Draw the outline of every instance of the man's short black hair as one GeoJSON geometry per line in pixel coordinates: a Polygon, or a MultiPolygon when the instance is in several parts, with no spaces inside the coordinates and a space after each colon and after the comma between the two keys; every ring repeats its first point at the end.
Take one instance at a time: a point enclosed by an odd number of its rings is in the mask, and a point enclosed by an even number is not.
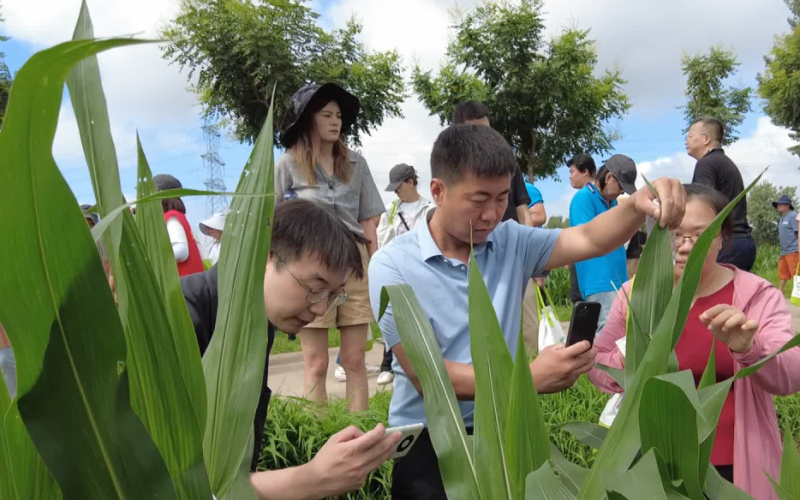
{"type": "Polygon", "coordinates": [[[453,125],[440,133],[433,147],[430,160],[432,177],[442,180],[446,184],[456,184],[464,178],[465,174],[470,173],[477,177],[496,178],[506,176],[513,176],[517,170],[515,158],[510,146],[501,135],[490,127],[478,125],[453,125]]]}
{"type": "Polygon", "coordinates": [[[592,177],[596,177],[597,170],[596,165],[593,159],[590,155],[583,153],[578,153],[571,158],[567,164],[568,167],[575,166],[579,172],[584,173],[588,172],[592,177]]]}
{"type": "Polygon", "coordinates": [[[725,136],[725,127],[722,121],[714,117],[702,117],[695,120],[694,124],[702,123],[712,141],[718,144],[722,144],[725,136]]]}
{"type": "Polygon", "coordinates": [[[363,267],[359,244],[366,244],[364,237],[358,237],[337,217],[331,212],[309,200],[297,199],[279,202],[275,209],[270,253],[288,264],[309,256],[318,259],[329,269],[336,272],[352,273],[353,278],[363,279],[365,271],[363,267]]]}
{"type": "Polygon", "coordinates": [[[464,124],[468,121],[473,120],[478,120],[484,118],[489,118],[489,110],[487,106],[478,101],[465,101],[456,106],[453,115],[453,125],[459,125],[464,124]]]}

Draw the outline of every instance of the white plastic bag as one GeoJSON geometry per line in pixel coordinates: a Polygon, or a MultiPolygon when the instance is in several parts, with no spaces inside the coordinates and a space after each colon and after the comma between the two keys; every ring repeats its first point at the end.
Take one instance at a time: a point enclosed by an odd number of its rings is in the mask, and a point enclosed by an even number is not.
{"type": "MultiPolygon", "coordinates": [[[[793,288],[791,296],[791,303],[796,305],[800,305],[800,276],[797,276],[798,272],[797,268],[795,275],[793,278],[793,288]]],[[[800,265],[797,267],[800,268],[800,265]]]]}
{"type": "MultiPolygon", "coordinates": [[[[622,405],[624,398],[624,393],[615,393],[609,400],[600,416],[600,423],[602,426],[610,428],[614,421],[622,405]]],[[[616,341],[616,344],[622,355],[624,360],[626,349],[626,336],[616,341]]]]}
{"type": "Polygon", "coordinates": [[[544,307],[544,302],[541,289],[537,286],[536,287],[536,294],[539,318],[538,352],[542,352],[546,348],[550,346],[565,342],[565,335],[559,321],[550,305],[544,307]]]}

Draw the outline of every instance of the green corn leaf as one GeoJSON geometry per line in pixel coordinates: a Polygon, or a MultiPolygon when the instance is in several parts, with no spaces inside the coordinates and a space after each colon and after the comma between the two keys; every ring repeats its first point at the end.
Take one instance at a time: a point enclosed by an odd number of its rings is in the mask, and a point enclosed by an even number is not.
{"type": "MultiPolygon", "coordinates": [[[[707,469],[703,464],[709,463],[713,448],[716,436],[716,429],[717,419],[706,423],[709,425],[714,424],[714,430],[708,437],[701,441],[700,454],[700,484],[705,484],[707,469]]],[[[697,387],[698,391],[716,384],[716,339],[712,339],[710,352],[708,361],[700,382],[697,387]]],[[[705,418],[705,414],[703,413],[701,408],[700,414],[705,418]]]]}
{"type": "Polygon", "coordinates": [[[577,496],[590,470],[574,464],[565,458],[557,447],[551,443],[551,465],[553,469],[557,474],[563,485],[575,496],[577,496]]]}
{"type": "MultiPolygon", "coordinates": [[[[250,482],[250,472],[251,462],[249,453],[245,452],[239,470],[224,499],[222,500],[256,500],[256,494],[250,482]]],[[[254,445],[254,431],[252,428],[245,450],[252,450],[254,445]]]]}
{"type": "MultiPolygon", "coordinates": [[[[685,326],[698,284],[704,261],[714,239],[719,233],[722,223],[737,204],[761,178],[762,173],[738,196],[722,211],[696,242],[690,254],[683,275],[674,289],[668,304],[652,338],[649,346],[633,380],[626,385],[626,397],[593,467],[583,485],[579,496],[580,500],[601,500],[605,494],[600,478],[601,474],[608,471],[625,472],[640,450],[639,421],[638,416],[644,383],[652,377],[664,374],[674,361],[673,351],[685,326]]],[[[636,280],[649,280],[650,276],[640,267],[636,280]]],[[[665,247],[672,244],[665,238],[660,238],[658,244],[665,247]]],[[[703,425],[709,425],[707,416],[703,421],[703,425]]],[[[654,243],[648,240],[648,245],[654,243]]]]}
{"type": "Polygon", "coordinates": [[[11,492],[9,496],[3,496],[2,499],[35,500],[57,500],[62,498],[61,490],[42,460],[31,439],[19,413],[16,401],[9,401],[9,405],[4,413],[4,421],[0,421],[0,430],[3,436],[0,440],[4,440],[10,460],[8,471],[13,479],[1,487],[5,495],[7,490],[11,492]]]}
{"type": "Polygon", "coordinates": [[[609,472],[604,473],[602,477],[605,487],[609,493],[617,493],[630,500],[646,499],[651,500],[667,500],[667,494],[662,483],[662,479],[654,450],[650,450],[639,460],[635,466],[625,473],[609,472]]]}
{"type": "Polygon", "coordinates": [[[642,448],[643,454],[655,449],[661,453],[672,480],[681,480],[689,498],[693,500],[703,500],[702,486],[699,479],[700,459],[699,443],[697,437],[699,398],[698,400],[691,372],[683,371],[651,378],[646,382],[640,409],[640,425],[642,448]]]}
{"type": "Polygon", "coordinates": [[[580,442],[595,449],[600,449],[608,433],[608,428],[593,423],[585,422],[574,422],[565,424],[559,428],[571,434],[580,442]]]}
{"type": "Polygon", "coordinates": [[[550,448],[549,433],[544,420],[537,392],[534,386],[526,354],[522,331],[520,331],[511,381],[511,388],[505,439],[506,460],[513,490],[514,498],[524,499],[526,477],[532,472],[539,469],[550,457],[550,448]]]}
{"type": "Polygon", "coordinates": [[[672,244],[668,230],[655,225],[648,238],[648,244],[644,247],[635,281],[636,293],[630,293],[630,308],[636,320],[627,323],[625,363],[626,386],[630,384],[639,366],[643,359],[651,338],[666,308],[672,293],[674,282],[672,262],[672,244]]]}
{"type": "Polygon", "coordinates": [[[705,487],[705,493],[709,500],[754,500],[752,497],[723,478],[712,464],[708,464],[707,467],[705,487]]]}
{"type": "Polygon", "coordinates": [[[12,466],[11,455],[16,456],[18,453],[13,453],[9,450],[7,433],[4,429],[4,419],[11,405],[11,399],[4,377],[0,373],[0,498],[14,500],[18,497],[14,489],[14,475],[12,471],[12,466]]]}
{"type": "Polygon", "coordinates": [[[572,500],[576,497],[561,483],[548,462],[545,462],[539,469],[529,474],[526,481],[525,491],[525,495],[526,500],[572,500]]]}
{"type": "Polygon", "coordinates": [[[97,41],[73,41],[35,54],[16,75],[4,126],[0,132],[0,291],[0,316],[14,347],[18,371],[18,409],[33,442],[67,498],[171,498],[176,495],[165,465],[154,444],[130,406],[125,337],[95,244],[91,239],[81,210],[54,162],[51,153],[66,75],[78,61],[108,49],[142,43],[131,39],[97,41]],[[63,449],[70,450],[71,460],[63,460],[63,449]],[[87,304],[91,304],[91,314],[86,314],[87,304]]]}
{"type": "Polygon", "coordinates": [[[469,268],[469,308],[470,348],[475,375],[474,456],[482,458],[482,465],[478,469],[478,482],[482,498],[503,499],[519,498],[512,491],[524,491],[524,483],[514,486],[507,466],[505,449],[506,425],[509,413],[509,393],[508,382],[512,379],[513,363],[493,306],[490,296],[471,250],[469,268]]]}
{"type": "Polygon", "coordinates": [[[473,444],[467,435],[454,389],[448,375],[434,331],[409,285],[393,285],[382,288],[379,320],[383,317],[390,301],[392,306],[391,314],[401,340],[403,348],[411,363],[423,389],[425,412],[432,443],[438,457],[441,475],[448,498],[477,500],[481,498],[478,488],[478,476],[473,458],[473,444]]]}
{"type": "MultiPolygon", "coordinates": [[[[263,382],[263,372],[266,358],[268,323],[264,307],[264,274],[270,247],[274,205],[272,197],[238,197],[233,200],[227,219],[219,264],[219,302],[215,332],[202,359],[207,389],[207,419],[204,440],[204,451],[213,493],[219,498],[224,497],[237,474],[244,455],[252,457],[252,450],[245,449],[247,444],[263,382]]],[[[237,189],[238,193],[269,195],[274,194],[273,149],[273,108],[271,107],[247,164],[244,168],[237,189]]]]}
{"type": "Polygon", "coordinates": [[[769,478],[781,500],[796,500],[800,499],[800,453],[791,432],[787,431],[784,436],[783,449],[780,471],[780,484],[776,483],[772,477],[769,478]]]}
{"type": "MultiPolygon", "coordinates": [[[[180,365],[181,372],[193,406],[200,431],[204,431],[205,427],[207,404],[202,364],[194,328],[186,306],[173,253],[164,221],[164,213],[160,204],[152,203],[143,203],[137,209],[136,224],[146,253],[162,295],[180,365]]],[[[138,169],[137,198],[143,198],[157,192],[151,171],[137,133],[138,169]]]]}
{"type": "Polygon", "coordinates": [[[625,388],[625,371],[621,370],[598,363],[594,367],[605,372],[611,376],[618,385],[624,390],[625,388]]]}

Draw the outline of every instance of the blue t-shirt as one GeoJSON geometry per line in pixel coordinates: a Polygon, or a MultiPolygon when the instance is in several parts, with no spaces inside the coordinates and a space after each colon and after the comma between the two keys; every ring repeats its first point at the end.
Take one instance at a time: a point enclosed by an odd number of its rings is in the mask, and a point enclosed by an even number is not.
{"type": "Polygon", "coordinates": [[[779,222],[779,231],[780,249],[781,255],[787,255],[798,252],[798,229],[797,212],[791,211],[784,216],[782,216],[779,222]]]}
{"type": "MultiPolygon", "coordinates": [[[[626,253],[623,246],[606,255],[580,262],[575,264],[580,292],[584,299],[593,294],[618,290],[627,279],[626,253]]],[[[592,184],[588,184],[573,197],[570,206],[570,227],[578,226],[589,222],[599,215],[617,206],[616,200],[609,204],[602,196],[596,186],[592,184]]]]}
{"type": "MultiPolygon", "coordinates": [[[[444,256],[433,239],[427,222],[418,224],[409,232],[400,236],[373,256],[369,266],[369,281],[370,299],[375,316],[379,317],[382,287],[390,285],[407,284],[412,288],[435,333],[444,359],[462,363],[472,363],[468,319],[468,264],[444,256]]],[[[484,244],[476,245],[474,251],[476,261],[486,284],[507,344],[513,357],[516,353],[521,317],[522,300],[530,277],[543,271],[547,264],[560,231],[526,227],[511,220],[498,225],[484,244]]],[[[389,414],[389,425],[394,426],[427,423],[423,400],[404,372],[399,362],[395,358],[393,365],[396,376],[389,414]]],[[[389,348],[400,343],[390,303],[379,325],[389,348]]],[[[468,428],[473,425],[474,401],[459,401],[461,413],[468,428]]]]}
{"type": "Polygon", "coordinates": [[[543,203],[542,195],[539,189],[535,187],[532,183],[526,182],[526,188],[531,201],[528,206],[528,208],[532,207],[537,204],[543,203]]]}

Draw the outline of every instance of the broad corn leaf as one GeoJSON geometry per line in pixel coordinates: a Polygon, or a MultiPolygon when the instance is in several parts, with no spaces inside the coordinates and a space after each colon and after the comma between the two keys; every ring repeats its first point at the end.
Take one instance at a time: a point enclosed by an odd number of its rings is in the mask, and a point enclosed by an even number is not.
{"type": "MultiPolygon", "coordinates": [[[[505,458],[506,425],[509,413],[509,390],[508,383],[512,377],[513,363],[487,289],[476,263],[473,252],[471,252],[469,270],[469,313],[470,347],[475,376],[474,456],[482,458],[482,465],[478,469],[478,482],[482,498],[503,499],[519,498],[512,494],[513,487],[505,458]]],[[[521,492],[524,485],[519,484],[516,489],[521,492]]]]}
{"type": "MultiPolygon", "coordinates": [[[[699,438],[701,443],[700,450],[700,484],[704,486],[706,478],[707,468],[702,465],[708,463],[709,464],[716,436],[716,427],[718,418],[710,422],[706,422],[706,425],[714,425],[714,430],[709,436],[704,439],[699,438]]],[[[698,391],[716,384],[716,339],[712,339],[709,359],[700,382],[697,387],[698,391]]],[[[700,408],[700,414],[704,420],[707,418],[700,408]]]]}
{"type": "Polygon", "coordinates": [[[18,410],[34,444],[67,498],[174,498],[174,488],[158,450],[131,408],[129,397],[126,344],[118,313],[97,251],[77,202],[56,166],[51,153],[66,75],[78,61],[108,49],[140,43],[134,40],[70,41],[36,54],[17,72],[0,140],[0,318],[14,346],[18,372],[18,410]],[[70,460],[63,460],[63,449],[70,450],[70,460]],[[91,314],[86,313],[87,304],[91,304],[91,314]]]}
{"type": "Polygon", "coordinates": [[[388,313],[395,324],[404,349],[422,386],[424,397],[425,413],[432,443],[438,457],[440,472],[448,498],[474,500],[481,498],[478,488],[478,476],[472,453],[472,443],[467,434],[453,386],[449,378],[435,334],[412,290],[408,285],[391,285],[382,290],[379,320],[388,313]],[[387,312],[387,305],[391,303],[391,311],[387,312]]]}
{"type": "Polygon", "coordinates": [[[714,466],[709,463],[706,467],[706,479],[704,492],[709,500],[754,500],[752,497],[723,478],[719,473],[714,466]]]}
{"type": "Polygon", "coordinates": [[[769,478],[776,492],[781,500],[800,500],[800,453],[791,432],[787,431],[784,436],[783,449],[780,471],[780,483],[776,483],[772,477],[769,478]]]}
{"type": "Polygon", "coordinates": [[[608,472],[603,475],[603,481],[606,489],[610,492],[617,493],[630,500],[646,499],[651,500],[668,500],[662,481],[655,453],[651,450],[644,455],[635,466],[625,473],[608,472]]]}
{"type": "Polygon", "coordinates": [[[243,459],[242,453],[252,456],[252,450],[244,450],[248,440],[261,390],[267,347],[268,325],[264,305],[264,274],[270,247],[274,204],[273,141],[273,109],[270,108],[266,121],[256,141],[255,147],[241,175],[237,192],[260,195],[264,197],[238,197],[233,200],[226,222],[221,257],[217,265],[219,270],[219,304],[214,334],[203,358],[203,365],[207,390],[207,419],[204,440],[204,451],[213,493],[219,498],[223,498],[238,472],[243,459]]]}
{"type": "Polygon", "coordinates": [[[557,474],[563,485],[575,496],[577,496],[590,470],[572,463],[563,456],[558,448],[551,443],[551,457],[550,462],[553,469],[557,474]]]}
{"type": "Polygon", "coordinates": [[[561,429],[573,435],[579,442],[596,449],[600,449],[608,433],[608,428],[593,423],[585,422],[573,422],[562,425],[561,429]]]}
{"type": "MultiPolygon", "coordinates": [[[[14,488],[14,476],[12,468],[11,454],[8,445],[8,435],[4,428],[4,419],[11,405],[11,399],[4,377],[0,373],[0,498],[12,500],[17,498],[14,488]]],[[[16,456],[17,452],[12,455],[16,456]]],[[[33,447],[31,442],[31,448],[33,447]]]]}
{"type": "Polygon", "coordinates": [[[575,495],[568,490],[559,480],[552,469],[549,463],[546,462],[537,470],[533,472],[527,477],[525,489],[526,500],[571,500],[575,499],[575,495]]]}
{"type": "Polygon", "coordinates": [[[506,460],[512,487],[513,497],[523,499],[526,477],[532,472],[539,469],[550,457],[550,448],[549,433],[544,420],[537,392],[534,386],[526,355],[522,332],[520,332],[511,381],[510,397],[505,439],[506,460]]]}
{"type": "MultiPolygon", "coordinates": [[[[0,487],[5,496],[10,489],[11,495],[2,499],[35,500],[57,500],[62,498],[61,490],[45,465],[31,440],[20,415],[15,401],[13,401],[3,414],[5,418],[0,421],[0,431],[3,435],[0,441],[4,440],[10,461],[8,471],[13,479],[0,487]]],[[[4,379],[0,374],[0,380],[4,379]]]]}

